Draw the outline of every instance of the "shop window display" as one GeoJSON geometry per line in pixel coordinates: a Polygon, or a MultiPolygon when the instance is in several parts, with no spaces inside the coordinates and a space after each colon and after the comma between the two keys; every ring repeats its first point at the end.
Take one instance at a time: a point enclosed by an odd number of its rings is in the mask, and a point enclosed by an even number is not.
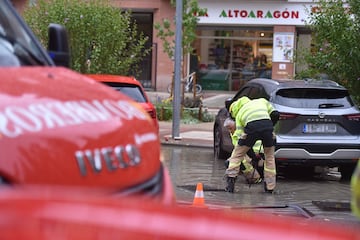
{"type": "Polygon", "coordinates": [[[272,49],[268,47],[272,44],[272,38],[266,38],[266,43],[262,38],[258,38],[249,36],[241,36],[245,34],[238,32],[213,32],[218,35],[211,39],[207,39],[201,42],[208,46],[207,52],[201,51],[204,56],[200,56],[203,61],[200,64],[199,80],[204,89],[215,90],[229,90],[233,91],[238,89],[247,81],[255,77],[271,78],[271,67],[272,49]],[[241,40],[246,38],[250,40],[241,40]]]}

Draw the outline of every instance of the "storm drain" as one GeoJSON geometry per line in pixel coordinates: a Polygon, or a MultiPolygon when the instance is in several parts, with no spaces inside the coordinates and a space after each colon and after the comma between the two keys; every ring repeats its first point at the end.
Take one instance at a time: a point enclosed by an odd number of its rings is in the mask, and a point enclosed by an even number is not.
{"type": "MultiPolygon", "coordinates": [[[[204,185],[203,186],[203,191],[210,191],[214,192],[219,191],[224,192],[224,188],[217,188],[211,187],[204,185]]],[[[196,185],[180,185],[180,186],[178,185],[177,187],[190,191],[196,191],[196,185]]]]}
{"type": "Polygon", "coordinates": [[[327,211],[351,211],[350,202],[346,202],[328,201],[312,201],[313,204],[322,210],[327,211]]]}
{"type": "Polygon", "coordinates": [[[292,204],[288,205],[279,205],[263,206],[259,206],[241,207],[237,207],[234,209],[282,209],[289,208],[295,210],[297,213],[299,215],[306,218],[311,218],[315,216],[312,212],[305,208],[295,204],[292,204]]]}
{"type": "MultiPolygon", "coordinates": [[[[294,204],[291,204],[287,205],[278,205],[258,206],[249,206],[235,207],[231,207],[231,209],[259,209],[257,210],[264,209],[290,209],[295,210],[297,214],[303,217],[307,218],[311,218],[315,216],[313,213],[304,207],[294,204]]],[[[215,188],[204,185],[203,186],[203,190],[206,191],[219,191],[224,192],[224,188],[215,188]]],[[[178,185],[177,187],[185,189],[191,191],[196,191],[196,186],[192,185],[178,185]]]]}

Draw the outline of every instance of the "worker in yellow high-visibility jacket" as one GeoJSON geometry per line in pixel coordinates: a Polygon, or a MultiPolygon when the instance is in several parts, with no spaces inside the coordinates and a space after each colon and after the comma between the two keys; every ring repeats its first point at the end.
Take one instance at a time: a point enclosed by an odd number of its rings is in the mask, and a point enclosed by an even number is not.
{"type": "Polygon", "coordinates": [[[360,158],[358,161],[357,167],[356,167],[351,179],[351,207],[352,213],[360,219],[360,158]]]}
{"type": "Polygon", "coordinates": [[[274,128],[274,124],[279,120],[279,114],[266,99],[262,98],[251,100],[247,97],[243,96],[231,104],[228,110],[230,114],[235,120],[236,129],[234,133],[239,139],[238,143],[239,147],[236,148],[229,160],[229,165],[225,172],[227,185],[225,190],[229,192],[234,192],[235,181],[239,173],[241,162],[250,148],[252,148],[257,140],[261,140],[264,147],[265,162],[264,165],[264,188],[265,192],[272,193],[276,185],[276,170],[274,153],[275,147],[275,136],[273,132],[274,128]]]}

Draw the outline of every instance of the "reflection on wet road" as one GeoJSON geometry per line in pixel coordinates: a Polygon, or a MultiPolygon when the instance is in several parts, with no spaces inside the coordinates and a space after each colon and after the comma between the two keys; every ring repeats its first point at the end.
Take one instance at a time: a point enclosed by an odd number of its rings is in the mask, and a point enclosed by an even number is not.
{"type": "Polygon", "coordinates": [[[350,191],[350,185],[349,181],[340,181],[338,176],[307,174],[299,174],[301,170],[287,174],[279,172],[278,177],[276,191],[272,194],[264,193],[262,184],[257,184],[249,186],[241,176],[236,182],[235,193],[231,194],[224,191],[224,176],[225,168],[223,160],[214,160],[212,149],[187,147],[161,146],[165,164],[169,169],[177,199],[181,203],[190,204],[193,200],[197,182],[203,183],[205,200],[206,204],[234,209],[251,209],[257,211],[267,211],[279,215],[291,215],[326,221],[333,221],[346,224],[350,223],[360,226],[360,222],[352,215],[349,209],[350,191]],[[322,203],[326,203],[328,208],[324,208],[322,203]]]}

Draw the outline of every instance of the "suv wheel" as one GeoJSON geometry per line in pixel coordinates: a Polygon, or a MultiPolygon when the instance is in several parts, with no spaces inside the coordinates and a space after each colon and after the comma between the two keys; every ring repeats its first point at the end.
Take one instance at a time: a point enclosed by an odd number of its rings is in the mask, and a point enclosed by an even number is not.
{"type": "Polygon", "coordinates": [[[223,149],[223,142],[222,138],[221,129],[217,124],[214,129],[214,155],[215,159],[226,159],[228,155],[223,149]]]}

